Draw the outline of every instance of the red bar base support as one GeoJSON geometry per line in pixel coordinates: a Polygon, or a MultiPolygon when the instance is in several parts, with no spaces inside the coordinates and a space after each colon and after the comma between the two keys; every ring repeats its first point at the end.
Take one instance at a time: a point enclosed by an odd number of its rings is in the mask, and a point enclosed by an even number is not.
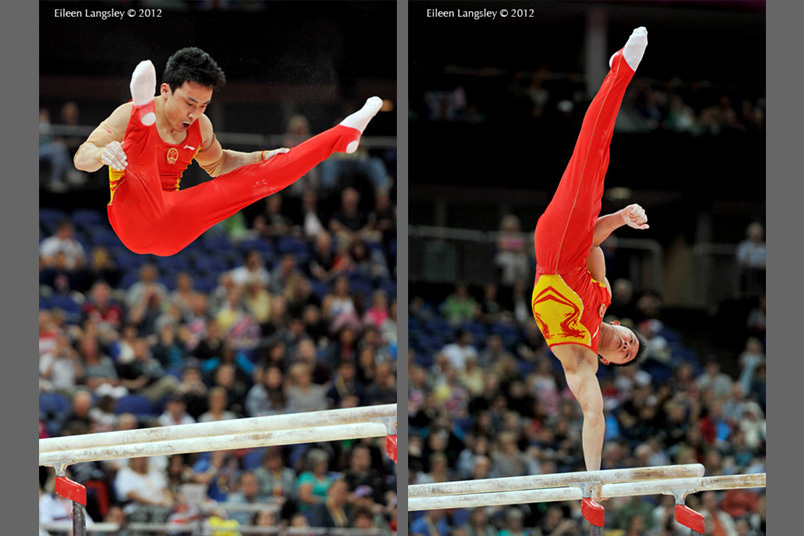
{"type": "Polygon", "coordinates": [[[582,515],[591,525],[598,527],[603,527],[605,524],[605,509],[598,503],[592,499],[588,498],[584,498],[582,501],[582,515]]]}
{"type": "Polygon", "coordinates": [[[55,490],[57,494],[79,504],[86,506],[87,502],[87,497],[86,488],[80,484],[70,480],[65,477],[57,477],[55,483],[55,490]]]}
{"type": "Polygon", "coordinates": [[[703,534],[705,533],[705,523],[703,515],[691,509],[685,505],[675,505],[675,517],[676,521],[685,526],[698,533],[703,534]]]}
{"type": "Polygon", "coordinates": [[[387,435],[386,438],[386,451],[389,457],[395,462],[397,462],[397,435],[387,435]]]}

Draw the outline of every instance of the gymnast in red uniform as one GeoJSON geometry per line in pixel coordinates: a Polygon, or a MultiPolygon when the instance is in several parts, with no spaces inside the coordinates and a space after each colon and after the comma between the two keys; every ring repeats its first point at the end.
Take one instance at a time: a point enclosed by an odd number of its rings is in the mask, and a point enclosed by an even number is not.
{"type": "Polygon", "coordinates": [[[586,470],[599,470],[604,436],[603,400],[597,376],[598,358],[605,364],[626,364],[635,358],[642,345],[633,331],[614,322],[610,324],[601,321],[611,301],[611,289],[605,274],[605,261],[600,245],[614,230],[624,225],[640,229],[648,228],[645,212],[639,205],[631,205],[613,214],[599,217],[604,189],[604,179],[609,161],[609,147],[621,101],[647,46],[647,31],[641,26],[633,32],[624,48],[612,56],[608,73],[587,111],[571,158],[552,200],[537,223],[534,239],[537,268],[532,299],[534,317],[552,352],[561,361],[568,385],[581,406],[584,417],[582,437],[586,470]]]}
{"type": "Polygon", "coordinates": [[[123,244],[135,253],[169,256],[179,252],[209,228],[251,204],[290,185],[334,152],[355,152],[363,130],[382,105],[381,98],[371,97],[361,109],[343,120],[340,124],[289,150],[285,148],[247,153],[223,149],[214,134],[211,121],[204,113],[211,100],[213,92],[225,83],[224,73],[210,56],[198,48],[190,47],[178,51],[168,60],[159,95],[154,98],[157,77],[151,61],[141,62],[134,71],[131,82],[132,101],[120,106],[92,132],[76,153],[74,160],[77,169],[93,172],[105,164],[109,166],[110,200],[107,206],[109,221],[123,244]],[[179,189],[182,173],[193,159],[214,179],[186,189],[179,189]]]}

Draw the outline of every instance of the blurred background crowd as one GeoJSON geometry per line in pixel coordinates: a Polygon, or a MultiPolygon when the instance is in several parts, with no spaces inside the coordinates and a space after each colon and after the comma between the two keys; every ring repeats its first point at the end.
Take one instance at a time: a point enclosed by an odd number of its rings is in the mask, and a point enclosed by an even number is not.
{"type": "MultiPolygon", "coordinates": [[[[766,400],[764,69],[764,2],[679,2],[513,3],[523,16],[470,24],[485,39],[473,40],[463,20],[427,18],[424,6],[413,5],[411,20],[411,124],[409,356],[410,484],[585,470],[581,442],[582,414],[532,316],[530,302],[534,275],[533,230],[564,170],[588,105],[607,69],[606,62],[638,25],[648,27],[650,45],[625,97],[613,138],[602,213],[611,213],[633,202],[646,207],[650,231],[620,230],[603,245],[613,294],[606,321],[618,320],[645,335],[648,354],[629,368],[601,366],[598,373],[605,402],[606,433],[602,469],[702,462],[708,476],[765,472],[766,400]],[[437,139],[442,158],[424,158],[437,139]]],[[[579,535],[589,530],[574,502],[411,513],[408,530],[415,535],[579,535]]],[[[733,490],[687,496],[687,505],[705,515],[708,535],[765,535],[765,490],[733,490]]],[[[673,521],[673,497],[650,496],[606,500],[606,535],[682,535],[690,532],[673,521]]],[[[465,8],[464,4],[448,1],[440,10],[465,8]]]]}
{"type": "MultiPolygon", "coordinates": [[[[393,24],[393,4],[316,5],[315,15],[290,3],[229,2],[217,5],[135,2],[138,7],[163,8],[161,20],[118,28],[79,19],[52,27],[52,7],[44,6],[40,87],[39,438],[391,403],[396,403],[396,158],[394,113],[380,113],[355,154],[334,156],[287,189],[249,207],[205,233],[182,252],[167,258],[128,252],[113,232],[103,210],[109,197],[106,168],[88,175],[72,168],[72,154],[93,128],[127,98],[129,70],[144,56],[160,65],[188,39],[211,54],[227,74],[227,86],[215,95],[208,111],[223,147],[247,151],[294,145],[333,125],[376,92],[386,99],[385,111],[394,109],[396,65],[379,60],[396,46],[381,23],[393,24]],[[236,31],[243,47],[274,49],[253,62],[221,44],[222,37],[236,31]],[[90,59],[81,41],[64,38],[82,30],[111,45],[90,59]],[[173,28],[183,27],[180,45],[173,28]]],[[[182,526],[203,520],[222,529],[257,525],[273,533],[281,527],[324,527],[396,531],[396,471],[381,439],[347,441],[75,464],[68,468],[68,476],[87,487],[89,522],[110,521],[123,527],[115,534],[131,536],[130,523],[182,526]]],[[[40,467],[40,523],[69,520],[70,503],[53,494],[53,472],[40,467]]],[[[182,188],[209,179],[195,163],[182,176],[182,188]]],[[[103,2],[83,7],[118,8],[117,3],[103,2]]]]}

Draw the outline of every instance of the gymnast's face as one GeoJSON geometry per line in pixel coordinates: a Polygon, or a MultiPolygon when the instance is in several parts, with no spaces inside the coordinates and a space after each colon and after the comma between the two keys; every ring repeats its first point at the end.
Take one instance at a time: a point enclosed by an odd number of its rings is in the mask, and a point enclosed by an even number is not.
{"type": "Polygon", "coordinates": [[[615,322],[609,324],[601,323],[601,338],[598,351],[601,357],[601,362],[606,365],[610,364],[619,365],[627,364],[635,358],[639,351],[639,341],[633,331],[615,322]]]}
{"type": "Polygon", "coordinates": [[[160,90],[163,101],[163,111],[165,119],[171,129],[178,132],[184,132],[204,113],[211,100],[213,90],[212,86],[206,86],[193,82],[184,82],[184,84],[172,91],[169,85],[163,83],[160,90]]]}

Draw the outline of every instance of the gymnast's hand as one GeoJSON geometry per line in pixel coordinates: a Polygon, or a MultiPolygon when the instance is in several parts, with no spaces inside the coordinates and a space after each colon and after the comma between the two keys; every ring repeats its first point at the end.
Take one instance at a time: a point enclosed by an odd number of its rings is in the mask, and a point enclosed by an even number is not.
{"type": "Polygon", "coordinates": [[[100,159],[102,163],[118,171],[124,170],[127,166],[127,158],[120,142],[116,141],[113,141],[104,147],[101,153],[100,159]]]}
{"type": "Polygon", "coordinates": [[[261,156],[262,161],[268,160],[272,158],[278,154],[283,154],[289,152],[289,148],[280,148],[273,150],[266,150],[262,151],[261,156]]]}
{"type": "Polygon", "coordinates": [[[633,204],[626,207],[619,212],[625,224],[636,229],[647,229],[650,227],[647,223],[647,216],[645,211],[639,204],[633,204]]]}

